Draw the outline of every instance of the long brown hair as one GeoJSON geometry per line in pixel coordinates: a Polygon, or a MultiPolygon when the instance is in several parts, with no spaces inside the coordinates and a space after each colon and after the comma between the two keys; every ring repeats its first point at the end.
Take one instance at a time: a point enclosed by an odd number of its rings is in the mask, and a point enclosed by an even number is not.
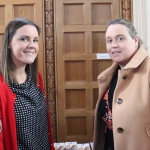
{"type": "MultiPolygon", "coordinates": [[[[12,77],[14,81],[16,81],[15,72],[16,67],[12,59],[10,54],[10,50],[9,45],[12,40],[13,37],[18,29],[25,25],[32,25],[37,29],[39,37],[40,35],[41,30],[39,26],[33,22],[27,19],[23,18],[15,18],[15,19],[9,22],[5,30],[3,37],[2,49],[1,66],[1,70],[0,70],[2,75],[3,75],[4,80],[8,83],[8,73],[12,77]]],[[[35,86],[37,86],[38,80],[38,58],[36,57],[34,62],[31,64],[29,64],[29,66],[32,76],[35,86]]]]}

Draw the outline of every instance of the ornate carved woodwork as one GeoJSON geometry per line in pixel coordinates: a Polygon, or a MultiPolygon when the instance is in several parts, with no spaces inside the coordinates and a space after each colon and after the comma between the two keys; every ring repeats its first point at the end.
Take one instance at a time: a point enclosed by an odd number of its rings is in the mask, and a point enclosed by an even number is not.
{"type": "MultiPolygon", "coordinates": [[[[44,5],[45,29],[45,52],[46,70],[46,89],[49,111],[51,115],[51,122],[53,134],[54,141],[56,142],[57,140],[57,131],[56,112],[56,102],[55,77],[55,58],[54,39],[54,0],[44,0],[44,5]]],[[[127,20],[132,20],[132,0],[121,0],[121,14],[122,18],[129,19],[127,20]]]]}
{"type": "Polygon", "coordinates": [[[55,60],[54,42],[54,9],[53,0],[44,0],[44,4],[45,28],[45,52],[46,70],[46,89],[48,104],[49,111],[51,116],[51,121],[53,136],[55,142],[57,137],[56,118],[56,106],[55,81],[55,60]]]}
{"type": "Polygon", "coordinates": [[[132,0],[121,0],[121,12],[122,18],[129,20],[132,20],[132,0]]]}

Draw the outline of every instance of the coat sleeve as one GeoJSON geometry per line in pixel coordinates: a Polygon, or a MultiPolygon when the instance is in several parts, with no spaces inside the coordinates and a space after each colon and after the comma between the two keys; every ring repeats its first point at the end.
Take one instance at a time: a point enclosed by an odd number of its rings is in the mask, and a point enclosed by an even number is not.
{"type": "MultiPolygon", "coordinates": [[[[48,120],[48,130],[49,134],[50,148],[51,150],[55,150],[54,145],[53,138],[52,137],[52,133],[50,119],[50,115],[49,111],[47,116],[48,120]]],[[[42,77],[40,73],[38,73],[38,84],[40,85],[38,85],[41,90],[45,96],[45,94],[43,84],[43,82],[42,77]]],[[[47,101],[45,98],[46,102],[47,102],[47,101]]]]}
{"type": "MultiPolygon", "coordinates": [[[[2,114],[1,109],[2,111],[1,106],[1,94],[0,96],[0,150],[4,150],[4,146],[3,142],[4,144],[3,139],[3,131],[2,120],[2,116],[1,112],[2,114]]],[[[0,86],[0,88],[1,88],[1,87],[0,86]]]]}

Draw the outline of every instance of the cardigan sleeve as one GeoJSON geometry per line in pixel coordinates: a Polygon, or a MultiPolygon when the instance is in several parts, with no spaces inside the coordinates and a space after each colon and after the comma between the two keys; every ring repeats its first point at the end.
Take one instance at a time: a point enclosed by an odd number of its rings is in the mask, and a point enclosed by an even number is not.
{"type": "MultiPolygon", "coordinates": [[[[2,104],[1,104],[1,94],[0,94],[0,150],[4,150],[4,144],[3,144],[4,142],[3,141],[2,111],[1,111],[2,110],[2,106],[1,106],[2,104]]],[[[0,89],[1,89],[1,86],[0,86],[0,89]]],[[[0,81],[1,82],[1,81],[0,81]]],[[[1,83],[0,84],[1,84],[1,83]]],[[[1,90],[0,91],[1,91],[1,90]]]]}
{"type": "Polygon", "coordinates": [[[2,127],[1,114],[1,108],[0,111],[0,131],[1,129],[0,134],[0,150],[4,150],[3,137],[3,131],[2,127]]]}

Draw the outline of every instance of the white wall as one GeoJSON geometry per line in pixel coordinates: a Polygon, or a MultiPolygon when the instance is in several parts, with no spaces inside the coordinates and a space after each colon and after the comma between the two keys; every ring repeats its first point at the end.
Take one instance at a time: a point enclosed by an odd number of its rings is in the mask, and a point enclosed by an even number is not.
{"type": "Polygon", "coordinates": [[[139,37],[142,39],[144,44],[143,45],[146,50],[148,50],[148,51],[150,55],[150,15],[149,17],[150,13],[150,0],[133,0],[133,23],[135,27],[137,30],[139,37]]]}

